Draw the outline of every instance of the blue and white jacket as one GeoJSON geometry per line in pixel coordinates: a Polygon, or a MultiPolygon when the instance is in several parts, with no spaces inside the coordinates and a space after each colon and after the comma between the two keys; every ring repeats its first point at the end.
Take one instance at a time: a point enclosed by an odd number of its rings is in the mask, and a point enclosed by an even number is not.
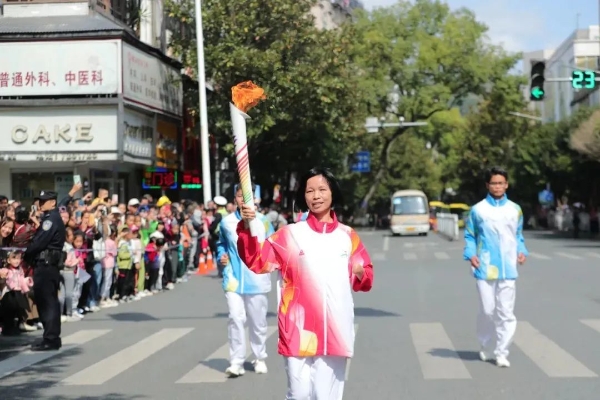
{"type": "Polygon", "coordinates": [[[478,256],[480,263],[480,268],[472,268],[474,277],[480,280],[512,280],[518,278],[517,258],[519,253],[528,255],[523,236],[523,214],[520,206],[510,200],[505,196],[497,200],[488,194],[486,198],[472,207],[465,225],[465,246],[463,255],[465,260],[470,260],[474,255],[478,256]]]}
{"type": "MultiPolygon", "coordinates": [[[[223,218],[219,225],[219,239],[217,243],[217,263],[225,253],[229,255],[229,262],[223,271],[223,290],[240,294],[261,294],[271,292],[271,279],[270,274],[255,274],[241,261],[237,249],[237,226],[241,218],[239,210],[223,218]]],[[[257,213],[257,218],[262,222],[261,227],[264,227],[264,232],[259,233],[259,237],[263,240],[267,238],[275,232],[269,220],[264,215],[257,213]]]]}

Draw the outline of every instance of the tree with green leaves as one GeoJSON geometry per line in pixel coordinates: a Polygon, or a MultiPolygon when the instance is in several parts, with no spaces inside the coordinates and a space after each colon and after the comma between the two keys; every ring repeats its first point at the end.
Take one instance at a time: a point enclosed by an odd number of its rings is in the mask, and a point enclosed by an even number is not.
{"type": "MultiPolygon", "coordinates": [[[[353,57],[361,73],[360,90],[366,97],[366,108],[370,115],[387,118],[389,123],[404,118],[405,122],[428,121],[437,114],[460,105],[470,95],[478,95],[486,92],[515,65],[519,55],[509,56],[499,47],[488,44],[485,34],[488,28],[477,20],[471,11],[464,9],[453,11],[444,2],[433,0],[420,0],[412,1],[400,0],[396,5],[360,14],[356,23],[357,37],[354,44],[353,57]]],[[[369,189],[365,195],[363,204],[367,204],[374,195],[378,186],[384,179],[389,168],[395,141],[412,128],[401,126],[394,129],[380,129],[381,144],[378,148],[378,163],[369,189]]]]}
{"type": "MultiPolygon", "coordinates": [[[[267,100],[250,111],[252,121],[248,123],[249,150],[252,169],[261,184],[281,182],[293,171],[302,171],[316,164],[327,164],[338,168],[345,160],[341,154],[348,136],[355,134],[359,116],[360,100],[355,70],[348,62],[349,48],[353,39],[352,25],[329,31],[318,31],[310,14],[311,0],[207,0],[202,4],[206,71],[207,80],[211,81],[215,89],[209,101],[209,130],[216,134],[223,148],[231,154],[230,118],[228,104],[231,99],[231,87],[242,81],[251,80],[265,89],[267,100]]],[[[195,72],[197,63],[195,35],[188,34],[194,30],[194,2],[190,0],[167,0],[166,7],[168,16],[183,25],[185,34],[174,34],[170,44],[185,66],[195,72]]],[[[197,100],[197,93],[191,92],[187,96],[197,100]]]]}

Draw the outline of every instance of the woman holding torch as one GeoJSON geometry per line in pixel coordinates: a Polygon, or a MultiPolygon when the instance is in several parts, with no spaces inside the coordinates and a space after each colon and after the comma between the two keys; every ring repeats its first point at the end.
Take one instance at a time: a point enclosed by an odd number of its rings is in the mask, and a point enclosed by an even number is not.
{"type": "Polygon", "coordinates": [[[269,273],[278,270],[282,277],[281,299],[278,314],[279,336],[278,351],[285,359],[289,390],[285,399],[306,400],[310,398],[334,400],[342,400],[347,360],[354,355],[354,305],[352,291],[369,291],[373,283],[373,267],[369,256],[358,235],[353,229],[338,222],[334,208],[341,206],[341,191],[337,181],[329,170],[314,168],[300,182],[300,186],[296,194],[296,205],[303,211],[309,211],[307,220],[285,226],[262,243],[249,230],[256,217],[255,206],[244,204],[241,210],[242,221],[238,224],[238,249],[240,257],[252,272],[260,274],[269,273]]]}

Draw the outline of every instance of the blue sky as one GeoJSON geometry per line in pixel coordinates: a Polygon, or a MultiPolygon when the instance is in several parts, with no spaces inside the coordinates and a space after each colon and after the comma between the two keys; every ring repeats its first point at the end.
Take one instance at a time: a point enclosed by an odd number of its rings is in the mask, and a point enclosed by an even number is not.
{"type": "MultiPolygon", "coordinates": [[[[598,0],[446,0],[452,8],[466,7],[474,11],[480,21],[484,22],[489,28],[488,34],[493,42],[504,45],[507,50],[514,51],[528,51],[557,48],[578,26],[583,29],[591,25],[598,25],[599,18],[598,0]]],[[[398,0],[362,0],[368,9],[379,6],[388,6],[394,4],[398,0]]]]}

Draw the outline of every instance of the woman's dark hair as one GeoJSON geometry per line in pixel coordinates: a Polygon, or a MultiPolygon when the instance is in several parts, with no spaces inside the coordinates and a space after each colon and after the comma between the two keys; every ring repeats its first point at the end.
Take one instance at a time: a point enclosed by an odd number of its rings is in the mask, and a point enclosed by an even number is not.
{"type": "Polygon", "coordinates": [[[338,181],[328,168],[313,168],[303,176],[299,182],[299,186],[296,192],[295,199],[295,205],[296,209],[302,212],[308,211],[308,206],[306,202],[305,195],[308,180],[316,176],[322,176],[327,182],[332,194],[332,208],[334,209],[342,206],[343,202],[343,198],[340,186],[338,181]]]}
{"type": "Polygon", "coordinates": [[[15,221],[20,225],[24,224],[28,221],[30,217],[30,213],[28,209],[27,208],[23,206],[19,206],[15,211],[15,221]]]}

